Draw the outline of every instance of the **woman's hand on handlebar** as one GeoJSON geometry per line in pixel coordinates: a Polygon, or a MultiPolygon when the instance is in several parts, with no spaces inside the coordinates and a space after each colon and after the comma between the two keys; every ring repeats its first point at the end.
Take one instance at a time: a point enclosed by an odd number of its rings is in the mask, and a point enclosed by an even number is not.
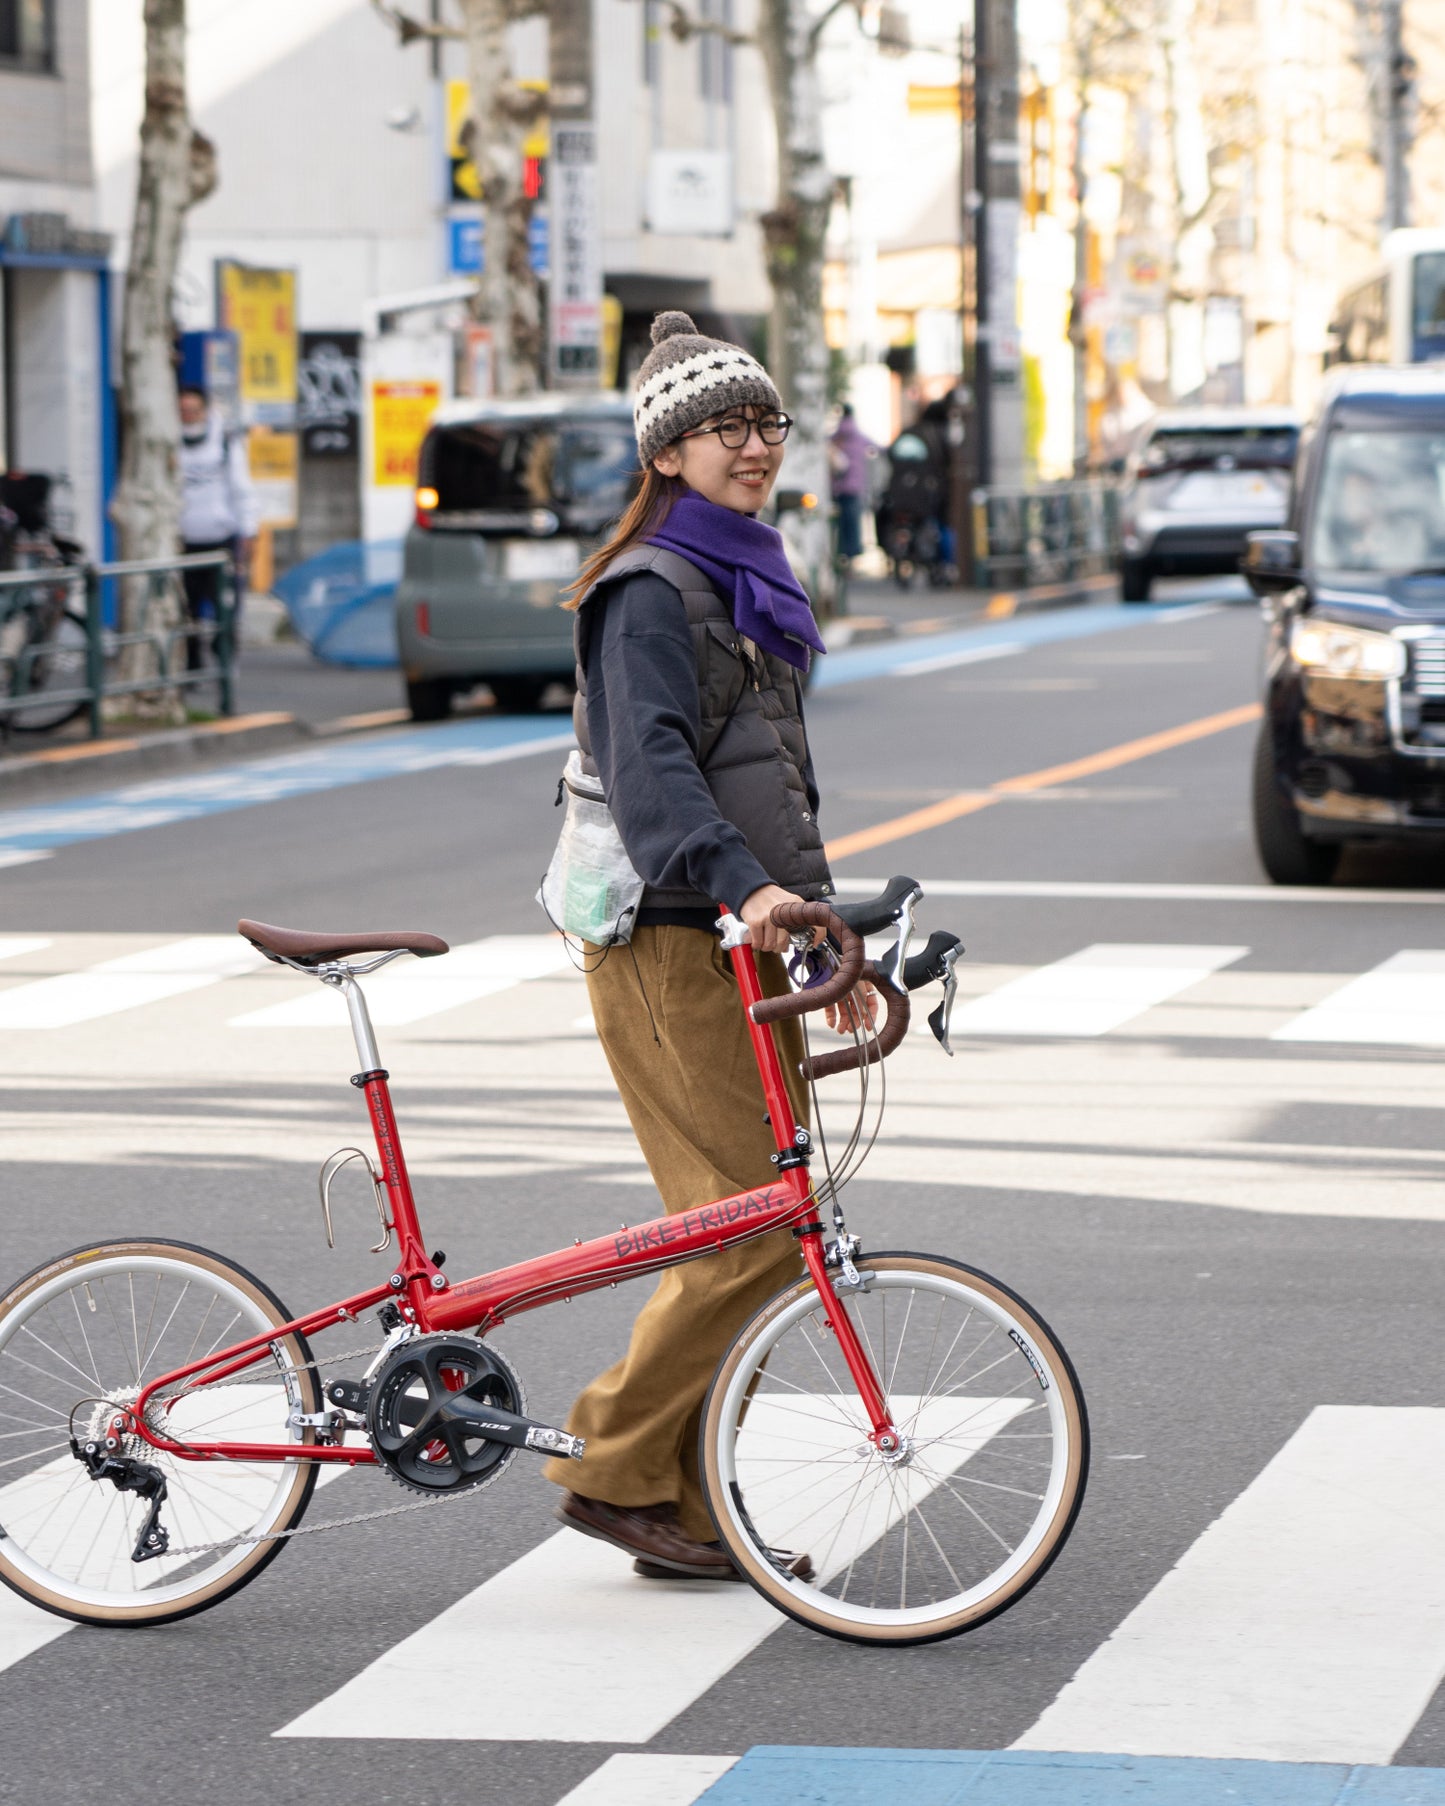
{"type": "Polygon", "coordinates": [[[863,1026],[865,1014],[868,1028],[873,1028],[876,1024],[880,1000],[876,986],[870,980],[862,979],[841,1005],[829,1005],[825,1011],[825,1022],[842,1035],[850,1035],[863,1026]]]}
{"type": "MultiPolygon", "coordinates": [[[[750,932],[751,943],[755,951],[787,954],[791,947],[790,931],[773,923],[770,912],[779,905],[804,901],[798,895],[774,884],[767,884],[752,892],[741,905],[740,915],[750,932]]],[[[821,928],[813,931],[814,943],[824,935],[821,928]]]]}

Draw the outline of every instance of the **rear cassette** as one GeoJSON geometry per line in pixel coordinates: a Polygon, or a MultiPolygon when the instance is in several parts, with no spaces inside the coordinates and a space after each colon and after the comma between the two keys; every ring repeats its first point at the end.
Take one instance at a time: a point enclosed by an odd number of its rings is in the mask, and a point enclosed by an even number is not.
{"type": "Polygon", "coordinates": [[[522,1415],[526,1400],[517,1374],[502,1356],[479,1338],[460,1334],[432,1334],[408,1341],[390,1353],[372,1381],[367,1408],[367,1431],[378,1461],[401,1485],[428,1495],[477,1488],[498,1476],[516,1452],[514,1446],[477,1435],[464,1421],[465,1415],[492,1407],[522,1415]]]}

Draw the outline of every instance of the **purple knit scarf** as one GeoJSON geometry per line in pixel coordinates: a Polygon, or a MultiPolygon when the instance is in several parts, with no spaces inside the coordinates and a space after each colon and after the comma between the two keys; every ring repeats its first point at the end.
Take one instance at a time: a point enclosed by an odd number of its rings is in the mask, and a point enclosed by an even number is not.
{"type": "Polygon", "coordinates": [[[697,566],[732,605],[734,623],[739,632],[801,671],[808,670],[811,650],[825,651],[807,596],[792,572],[779,531],[753,518],[709,501],[689,489],[677,499],[659,530],[650,535],[647,543],[676,552],[697,566]]]}

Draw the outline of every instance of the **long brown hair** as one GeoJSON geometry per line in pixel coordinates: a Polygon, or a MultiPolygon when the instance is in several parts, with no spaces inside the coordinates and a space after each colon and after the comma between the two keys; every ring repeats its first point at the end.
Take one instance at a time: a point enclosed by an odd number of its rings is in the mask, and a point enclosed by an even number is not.
{"type": "Polygon", "coordinates": [[[663,475],[652,463],[646,469],[640,489],[620,518],[612,535],[583,565],[562,606],[575,611],[587,590],[617,556],[644,541],[661,526],[676,499],[687,487],[681,478],[663,475]]]}

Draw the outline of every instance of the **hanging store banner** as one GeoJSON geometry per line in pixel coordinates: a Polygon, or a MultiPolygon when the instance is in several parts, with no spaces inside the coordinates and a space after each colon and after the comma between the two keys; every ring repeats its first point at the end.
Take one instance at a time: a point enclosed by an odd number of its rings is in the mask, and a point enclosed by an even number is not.
{"type": "Polygon", "coordinates": [[[553,122],[549,180],[550,262],[549,304],[552,381],[558,387],[594,387],[598,385],[601,363],[603,281],[595,129],[590,123],[553,122]]]}
{"type": "Polygon", "coordinates": [[[372,483],[376,488],[412,487],[416,480],[418,452],[433,414],[443,401],[443,387],[440,381],[376,379],[370,385],[373,460],[372,483]]]}
{"type": "Polygon", "coordinates": [[[297,432],[257,426],[249,430],[247,442],[249,471],[259,510],[260,523],[271,528],[289,528],[297,525],[298,511],[299,438],[297,432]]]}
{"type": "Polygon", "coordinates": [[[298,349],[297,342],[297,283],[295,270],[262,268],[218,260],[216,264],[216,314],[219,328],[237,334],[239,403],[242,423],[248,427],[260,425],[290,431],[296,426],[298,349]]]}

